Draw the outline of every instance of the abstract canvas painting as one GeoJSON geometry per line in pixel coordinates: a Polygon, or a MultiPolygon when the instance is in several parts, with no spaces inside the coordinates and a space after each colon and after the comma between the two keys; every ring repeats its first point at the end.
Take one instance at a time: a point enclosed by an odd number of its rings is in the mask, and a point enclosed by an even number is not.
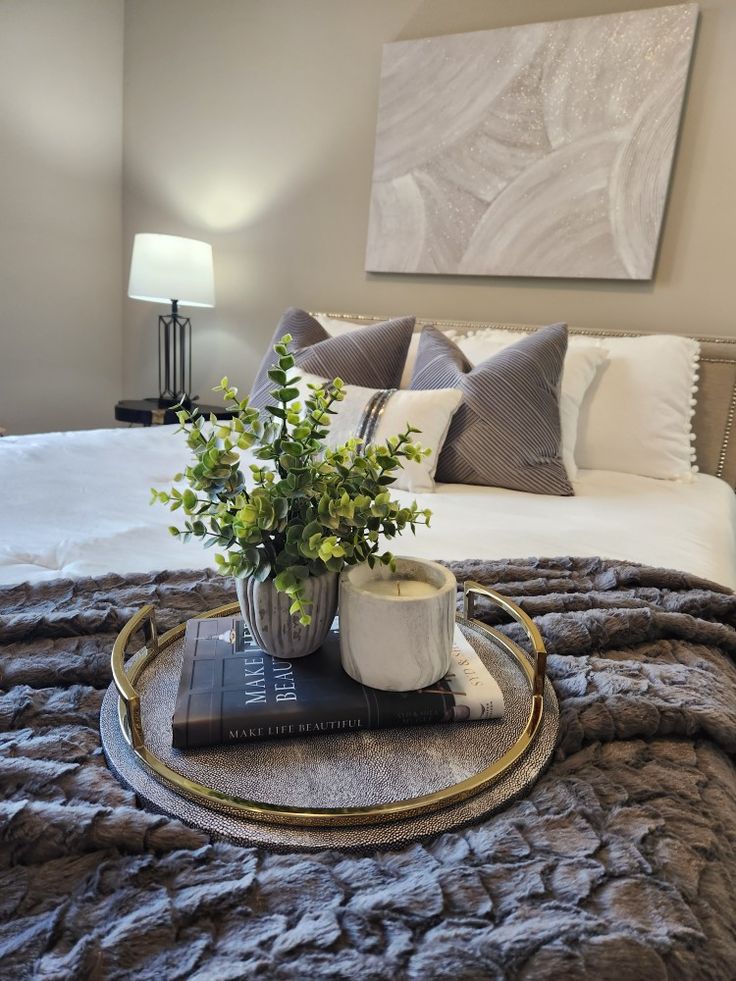
{"type": "Polygon", "coordinates": [[[384,46],[366,258],[367,271],[475,275],[601,278],[647,280],[653,275],[698,15],[696,2],[652,9],[391,43],[384,46]]]}

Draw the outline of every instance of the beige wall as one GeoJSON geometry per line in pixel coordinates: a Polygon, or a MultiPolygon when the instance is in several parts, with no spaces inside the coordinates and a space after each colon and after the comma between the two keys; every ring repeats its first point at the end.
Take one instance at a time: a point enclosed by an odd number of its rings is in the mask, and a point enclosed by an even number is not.
{"type": "Polygon", "coordinates": [[[100,426],[112,423],[114,402],[121,394],[122,291],[121,193],[123,0],[0,0],[0,425],[15,433],[100,426]]]}
{"type": "Polygon", "coordinates": [[[733,102],[736,88],[736,2],[704,0],[691,82],[656,276],[652,283],[369,275],[363,269],[381,50],[385,41],[650,6],[650,0],[332,0],[0,0],[0,180],[0,286],[3,298],[0,361],[0,423],[14,432],[111,424],[114,399],[156,393],[156,305],[124,299],[132,237],[135,231],[159,231],[205,238],[215,245],[217,308],[193,311],[196,389],[204,395],[224,370],[247,385],[281,311],[291,303],[314,309],[540,322],[563,319],[575,324],[736,335],[730,291],[736,247],[733,102]],[[121,119],[124,123],[121,235],[121,119]]]}
{"type": "MultiPolygon", "coordinates": [[[[731,294],[736,249],[735,192],[736,4],[733,0],[701,0],[701,23],[656,278],[650,283],[366,274],[363,270],[381,51],[383,42],[656,5],[656,0],[423,0],[209,0],[130,0],[126,3],[124,220],[126,262],[134,231],[165,231],[211,240],[215,249],[217,305],[214,311],[192,311],[195,339],[195,379],[201,395],[225,371],[247,384],[281,311],[291,303],[308,308],[534,322],[565,319],[577,325],[736,335],[731,294]]],[[[125,316],[125,386],[132,395],[155,391],[155,306],[127,300],[125,316]]]]}

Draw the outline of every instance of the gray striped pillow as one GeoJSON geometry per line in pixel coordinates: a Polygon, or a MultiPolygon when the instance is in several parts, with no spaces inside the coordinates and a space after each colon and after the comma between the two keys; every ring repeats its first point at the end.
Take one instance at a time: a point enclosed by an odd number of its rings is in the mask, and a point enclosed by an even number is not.
{"type": "Polygon", "coordinates": [[[290,307],[282,317],[260,366],[250,393],[250,404],[256,408],[264,408],[269,398],[268,393],[274,386],[266,374],[276,358],[272,347],[287,333],[293,336],[292,348],[298,368],[315,375],[330,379],[340,376],[345,383],[376,389],[398,388],[415,322],[415,317],[404,317],[356,329],[333,337],[306,311],[290,307]]]}
{"type": "Polygon", "coordinates": [[[539,330],[473,367],[455,343],[435,328],[427,327],[422,332],[411,385],[412,389],[460,388],[464,398],[452,421],[437,467],[436,479],[441,482],[496,486],[539,494],[570,495],[574,493],[562,461],[559,403],[560,384],[567,345],[567,328],[565,324],[556,324],[539,330]]]}

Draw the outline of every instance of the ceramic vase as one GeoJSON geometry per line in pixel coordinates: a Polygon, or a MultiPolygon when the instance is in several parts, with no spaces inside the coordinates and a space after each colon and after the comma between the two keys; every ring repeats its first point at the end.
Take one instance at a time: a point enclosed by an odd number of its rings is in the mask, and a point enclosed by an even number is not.
{"type": "Polygon", "coordinates": [[[242,614],[257,644],[271,656],[290,660],[308,655],[320,647],[331,627],[337,610],[338,594],[338,573],[326,572],[319,576],[308,578],[305,582],[305,596],[311,603],[311,623],[304,627],[297,616],[290,615],[289,611],[292,601],[288,595],[277,591],[272,580],[260,582],[252,578],[236,579],[236,588],[242,614]]]}

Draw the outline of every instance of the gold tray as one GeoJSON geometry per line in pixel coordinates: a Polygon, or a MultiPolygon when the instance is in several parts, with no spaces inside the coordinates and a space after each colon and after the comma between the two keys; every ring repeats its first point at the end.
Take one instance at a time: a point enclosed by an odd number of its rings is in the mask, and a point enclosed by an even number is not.
{"type": "MultiPolygon", "coordinates": [[[[153,608],[147,605],[126,624],[115,643],[112,656],[113,681],[101,712],[101,735],[108,762],[122,781],[136,791],[146,804],[224,837],[281,848],[366,848],[395,845],[469,823],[511,801],[537,779],[552,755],[558,729],[558,710],[553,688],[545,677],[546,655],[542,639],[532,620],[511,601],[475,582],[464,585],[464,609],[457,622],[501,685],[507,705],[505,719],[461,725],[427,726],[317,737],[308,748],[297,739],[179,752],[170,749],[171,703],[178,685],[177,649],[183,646],[184,623],[158,638],[153,608]],[[482,596],[522,625],[532,650],[531,657],[501,632],[475,618],[475,603],[482,596]],[[146,646],[125,664],[125,655],[132,638],[141,628],[146,631],[146,646]],[[302,796],[296,802],[285,799],[282,784],[294,784],[302,796]],[[337,784],[346,786],[341,800],[334,802],[337,784]],[[269,788],[268,795],[251,792],[262,784],[269,788]],[[434,774],[429,772],[436,763],[438,786],[432,786],[434,774]]],[[[232,615],[239,611],[236,603],[204,613],[206,617],[232,615]]]]}

